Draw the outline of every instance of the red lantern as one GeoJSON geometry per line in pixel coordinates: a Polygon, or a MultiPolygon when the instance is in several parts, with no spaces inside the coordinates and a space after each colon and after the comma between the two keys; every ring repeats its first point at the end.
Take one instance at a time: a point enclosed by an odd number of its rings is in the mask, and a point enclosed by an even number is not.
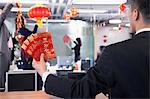
{"type": "Polygon", "coordinates": [[[120,31],[121,33],[122,28],[120,23],[118,26],[118,31],[120,31]]]}
{"type": "Polygon", "coordinates": [[[74,16],[72,17],[77,16],[78,9],[74,7],[75,8],[71,8],[71,15],[74,16]]]}
{"type": "Polygon", "coordinates": [[[102,37],[106,38],[108,36],[105,35],[102,37]]]}
{"type": "Polygon", "coordinates": [[[35,5],[37,6],[33,6],[28,12],[29,19],[30,18],[36,19],[39,25],[39,27],[42,27],[42,19],[44,18],[48,18],[51,14],[51,13],[48,7],[41,5],[35,5]]]}
{"type": "Polygon", "coordinates": [[[107,42],[107,38],[106,40],[107,36],[108,35],[104,35],[103,38],[104,38],[103,41],[105,44],[107,42]]]}
{"type": "Polygon", "coordinates": [[[125,12],[126,8],[125,4],[121,4],[120,7],[119,7],[121,12],[125,12]]]}
{"type": "Polygon", "coordinates": [[[70,20],[70,16],[71,18],[70,14],[65,14],[64,17],[65,20],[70,20]]]}
{"type": "Polygon", "coordinates": [[[105,39],[102,41],[105,43],[108,41],[105,39]]]}

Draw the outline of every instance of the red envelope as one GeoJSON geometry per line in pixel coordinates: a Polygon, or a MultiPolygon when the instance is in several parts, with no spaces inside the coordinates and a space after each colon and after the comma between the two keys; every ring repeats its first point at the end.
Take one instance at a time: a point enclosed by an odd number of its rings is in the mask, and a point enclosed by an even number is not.
{"type": "Polygon", "coordinates": [[[36,60],[38,61],[40,60],[40,56],[43,52],[44,54],[46,62],[47,61],[53,58],[56,58],[56,56],[53,45],[52,40],[51,34],[48,32],[41,32],[39,33],[33,34],[26,39],[23,43],[21,47],[30,55],[36,60]]]}

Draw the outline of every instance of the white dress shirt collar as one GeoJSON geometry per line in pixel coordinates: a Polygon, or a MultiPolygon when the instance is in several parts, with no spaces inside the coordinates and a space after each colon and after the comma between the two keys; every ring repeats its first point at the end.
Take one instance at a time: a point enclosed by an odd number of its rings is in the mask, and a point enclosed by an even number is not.
{"type": "Polygon", "coordinates": [[[150,31],[150,28],[145,28],[138,30],[135,35],[136,35],[142,32],[146,31],[150,31]]]}

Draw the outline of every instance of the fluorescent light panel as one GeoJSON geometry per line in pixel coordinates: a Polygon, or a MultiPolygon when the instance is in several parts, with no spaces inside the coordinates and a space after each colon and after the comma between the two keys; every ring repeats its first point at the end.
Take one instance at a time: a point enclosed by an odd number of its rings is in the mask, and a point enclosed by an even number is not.
{"type": "Polygon", "coordinates": [[[52,3],[56,3],[56,0],[52,0],[52,3]]]}
{"type": "Polygon", "coordinates": [[[126,3],[128,1],[126,0],[73,0],[73,4],[119,4],[126,3]]]}
{"type": "MultiPolygon", "coordinates": [[[[63,23],[70,22],[67,20],[61,20],[63,19],[59,20],[55,20],[49,19],[47,21],[49,23],[63,23]]],[[[47,22],[45,21],[47,20],[43,20],[43,22],[47,22]]]]}
{"type": "MultiPolygon", "coordinates": [[[[15,7],[14,6],[11,10],[12,12],[16,12],[20,10],[19,9],[15,7]]],[[[21,8],[21,11],[24,12],[28,12],[29,10],[29,8],[21,8]]]]}
{"type": "Polygon", "coordinates": [[[120,28],[118,27],[113,27],[113,30],[118,30],[120,28]]]}
{"type": "Polygon", "coordinates": [[[19,1],[22,3],[33,4],[48,4],[49,2],[49,0],[1,0],[0,3],[15,3],[19,1]]]}
{"type": "MultiPolygon", "coordinates": [[[[82,13],[80,14],[84,13],[88,13],[92,14],[95,13],[93,14],[102,13],[106,13],[108,11],[106,10],[97,10],[85,9],[78,9],[78,13],[82,13]]],[[[68,9],[68,12],[70,12],[70,9],[68,9]]]]}
{"type": "Polygon", "coordinates": [[[117,19],[116,19],[109,20],[109,23],[112,24],[120,24],[121,22],[121,20],[117,19]]]}
{"type": "Polygon", "coordinates": [[[108,11],[106,10],[93,10],[83,9],[79,9],[79,11],[77,12],[82,13],[106,13],[108,11]]]}
{"type": "Polygon", "coordinates": [[[130,23],[126,23],[128,24],[125,24],[125,26],[130,27],[130,23]]]}

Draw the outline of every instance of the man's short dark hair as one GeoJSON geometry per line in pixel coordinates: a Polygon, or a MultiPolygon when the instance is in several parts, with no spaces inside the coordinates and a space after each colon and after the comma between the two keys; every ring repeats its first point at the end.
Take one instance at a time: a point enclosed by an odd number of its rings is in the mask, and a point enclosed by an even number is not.
{"type": "Polygon", "coordinates": [[[141,13],[144,19],[145,23],[150,23],[150,0],[128,0],[129,5],[131,5],[131,8],[134,7],[132,8],[136,7],[141,13]]]}

